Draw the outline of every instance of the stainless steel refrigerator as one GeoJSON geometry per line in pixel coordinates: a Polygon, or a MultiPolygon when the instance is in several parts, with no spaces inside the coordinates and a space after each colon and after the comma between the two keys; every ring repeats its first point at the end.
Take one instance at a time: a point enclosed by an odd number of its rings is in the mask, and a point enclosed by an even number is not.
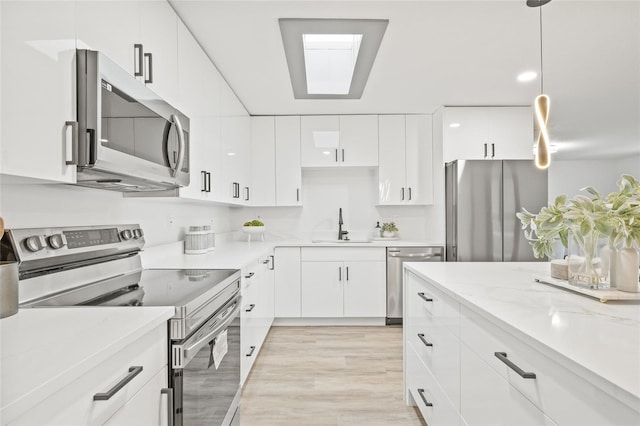
{"type": "Polygon", "coordinates": [[[548,180],[547,171],[537,169],[532,160],[457,160],[445,165],[446,228],[446,261],[528,261],[545,260],[534,258],[532,249],[524,236],[516,213],[524,207],[531,212],[536,213],[547,204],[548,192],[548,180]]]}

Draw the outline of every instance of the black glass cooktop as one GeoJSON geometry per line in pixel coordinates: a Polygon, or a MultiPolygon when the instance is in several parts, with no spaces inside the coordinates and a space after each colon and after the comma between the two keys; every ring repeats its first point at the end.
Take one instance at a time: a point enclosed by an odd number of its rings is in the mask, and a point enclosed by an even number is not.
{"type": "Polygon", "coordinates": [[[48,307],[99,306],[184,306],[209,292],[237,272],[236,270],[221,270],[187,269],[174,270],[168,269],[149,269],[120,275],[104,280],[92,283],[26,304],[25,307],[48,307]]]}

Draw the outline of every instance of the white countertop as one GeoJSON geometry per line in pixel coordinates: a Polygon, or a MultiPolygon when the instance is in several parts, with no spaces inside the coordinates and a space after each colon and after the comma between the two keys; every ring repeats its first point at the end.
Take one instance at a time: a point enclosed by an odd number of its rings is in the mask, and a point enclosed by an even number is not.
{"type": "Polygon", "coordinates": [[[78,378],[174,315],[174,307],[154,307],[134,308],[102,307],[78,308],[42,308],[20,309],[17,314],[0,320],[0,421],[4,424],[7,419],[13,419],[37,403],[78,378]]]}
{"type": "Polygon", "coordinates": [[[576,373],[636,408],[640,407],[640,304],[632,302],[615,302],[601,303],[597,300],[565,290],[534,282],[534,277],[549,276],[549,263],[405,263],[406,267],[454,298],[463,305],[475,311],[493,323],[571,369],[576,373]]]}
{"type": "Polygon", "coordinates": [[[279,240],[255,241],[233,241],[225,242],[216,247],[214,251],[204,254],[187,255],[183,253],[183,242],[178,242],[144,249],[142,253],[143,268],[170,269],[178,268],[189,269],[241,269],[254,260],[268,255],[276,247],[353,247],[362,248],[410,247],[443,246],[443,244],[422,241],[388,240],[356,243],[352,242],[331,242],[313,243],[309,241],[290,239],[283,239],[279,240]]]}

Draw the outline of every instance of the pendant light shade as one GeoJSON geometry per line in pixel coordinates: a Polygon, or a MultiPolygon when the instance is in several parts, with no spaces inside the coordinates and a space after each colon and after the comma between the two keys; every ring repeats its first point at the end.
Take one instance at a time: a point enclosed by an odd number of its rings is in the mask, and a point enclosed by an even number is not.
{"type": "Polygon", "coordinates": [[[549,140],[547,124],[550,106],[550,100],[548,96],[544,94],[542,94],[536,97],[534,105],[534,111],[536,124],[538,125],[539,131],[537,146],[537,150],[535,156],[535,165],[542,170],[548,168],[550,163],[549,140]]]}
{"type": "Polygon", "coordinates": [[[527,6],[532,7],[540,7],[539,12],[540,44],[540,94],[535,98],[534,105],[534,114],[535,122],[539,130],[538,140],[534,160],[536,167],[543,169],[548,168],[551,160],[550,155],[550,143],[547,125],[550,107],[550,98],[544,92],[543,55],[543,51],[542,10],[541,6],[552,0],[527,0],[527,6]]]}

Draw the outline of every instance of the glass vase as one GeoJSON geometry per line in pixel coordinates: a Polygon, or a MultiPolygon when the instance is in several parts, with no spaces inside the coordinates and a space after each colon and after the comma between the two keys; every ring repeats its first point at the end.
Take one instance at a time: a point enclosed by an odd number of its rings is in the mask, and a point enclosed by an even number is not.
{"type": "Polygon", "coordinates": [[[608,238],[603,238],[598,232],[593,232],[585,235],[577,234],[569,236],[568,255],[568,278],[569,284],[592,289],[606,289],[610,287],[609,273],[610,257],[610,250],[608,238]]]}

